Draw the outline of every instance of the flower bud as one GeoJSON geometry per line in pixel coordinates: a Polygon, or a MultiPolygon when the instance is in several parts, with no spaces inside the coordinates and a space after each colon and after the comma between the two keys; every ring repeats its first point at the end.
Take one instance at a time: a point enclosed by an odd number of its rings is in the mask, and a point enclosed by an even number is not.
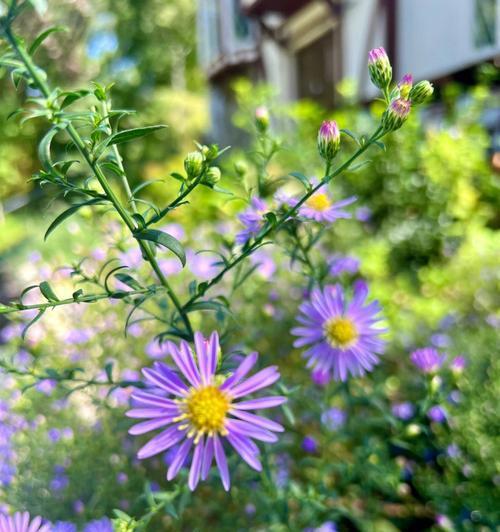
{"type": "Polygon", "coordinates": [[[187,154],[187,155],[184,161],[184,166],[188,179],[193,179],[200,175],[201,171],[202,171],[204,159],[202,154],[199,152],[191,152],[187,154]]]}
{"type": "Polygon", "coordinates": [[[237,174],[241,177],[243,177],[248,171],[248,166],[244,160],[237,160],[234,164],[234,168],[237,174]]]}
{"type": "Polygon", "coordinates": [[[371,50],[368,55],[368,66],[370,78],[374,85],[381,89],[387,88],[391,81],[392,77],[392,68],[389,59],[385,50],[382,46],[371,50]]]}
{"type": "Polygon", "coordinates": [[[335,156],[339,150],[340,146],[340,133],[336,121],[324,121],[321,126],[318,133],[317,144],[319,153],[325,161],[330,162],[335,156]]]}
{"type": "Polygon", "coordinates": [[[263,106],[259,106],[255,111],[255,121],[257,128],[261,133],[265,133],[268,129],[270,120],[269,113],[267,108],[263,106]]]}
{"type": "Polygon", "coordinates": [[[414,423],[411,424],[406,427],[406,435],[409,437],[414,437],[418,436],[421,432],[421,427],[418,425],[414,423]]]}
{"type": "Polygon", "coordinates": [[[433,86],[429,81],[425,80],[419,82],[410,90],[409,97],[412,103],[419,104],[423,103],[431,97],[434,91],[433,86]]]}
{"type": "Polygon", "coordinates": [[[398,84],[399,94],[400,92],[400,97],[404,99],[408,99],[409,94],[412,88],[413,82],[413,78],[411,74],[405,74],[398,84]]]}
{"type": "Polygon", "coordinates": [[[221,172],[219,168],[217,167],[210,167],[206,173],[205,177],[203,181],[206,184],[212,186],[214,185],[220,180],[221,176],[221,172]]]}
{"type": "Polygon", "coordinates": [[[218,145],[214,144],[213,144],[209,146],[204,145],[202,146],[201,151],[202,155],[204,156],[206,160],[211,160],[215,159],[218,155],[219,154],[219,150],[218,145]]]}
{"type": "Polygon", "coordinates": [[[391,102],[391,103],[382,116],[381,124],[385,132],[395,131],[400,128],[406,120],[409,114],[411,107],[411,101],[400,98],[391,102]]]}

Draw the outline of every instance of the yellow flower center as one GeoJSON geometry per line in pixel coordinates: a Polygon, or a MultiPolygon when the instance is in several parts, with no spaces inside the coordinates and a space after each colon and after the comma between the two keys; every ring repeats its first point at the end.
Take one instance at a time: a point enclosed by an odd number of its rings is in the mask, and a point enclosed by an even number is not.
{"type": "Polygon", "coordinates": [[[339,348],[345,348],[352,344],[358,337],[358,332],[353,322],[346,318],[333,318],[325,322],[324,326],[324,330],[327,341],[329,342],[331,346],[339,348]]]}
{"type": "Polygon", "coordinates": [[[227,413],[230,407],[230,402],[226,395],[218,388],[212,385],[201,388],[192,390],[186,401],[186,417],[191,423],[193,427],[200,433],[205,433],[224,432],[224,424],[227,413]]]}
{"type": "Polygon", "coordinates": [[[313,209],[317,211],[324,211],[330,208],[332,204],[327,194],[325,193],[316,193],[310,198],[306,201],[306,205],[313,209]]]}

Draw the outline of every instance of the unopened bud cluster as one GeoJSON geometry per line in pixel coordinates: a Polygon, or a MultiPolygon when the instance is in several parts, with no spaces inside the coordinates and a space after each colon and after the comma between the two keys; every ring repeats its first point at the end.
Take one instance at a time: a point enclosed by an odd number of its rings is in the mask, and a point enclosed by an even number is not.
{"type": "Polygon", "coordinates": [[[431,83],[425,80],[413,85],[413,78],[411,74],[404,75],[397,85],[392,91],[388,91],[392,78],[392,68],[388,57],[383,47],[379,47],[370,51],[368,55],[368,67],[371,79],[375,86],[381,89],[384,93],[385,98],[390,102],[382,117],[381,125],[385,132],[395,131],[401,127],[407,119],[411,109],[412,104],[420,104],[427,100],[433,94],[433,88],[431,83]]]}
{"type": "Polygon", "coordinates": [[[215,144],[209,146],[196,144],[200,151],[195,151],[188,153],[184,161],[184,167],[188,181],[198,178],[206,169],[206,174],[203,180],[204,183],[208,183],[207,179],[214,183],[220,179],[220,171],[217,167],[209,167],[209,163],[219,156],[219,147],[215,144]],[[219,179],[215,176],[219,171],[219,179]],[[215,172],[211,170],[215,168],[215,172]]]}

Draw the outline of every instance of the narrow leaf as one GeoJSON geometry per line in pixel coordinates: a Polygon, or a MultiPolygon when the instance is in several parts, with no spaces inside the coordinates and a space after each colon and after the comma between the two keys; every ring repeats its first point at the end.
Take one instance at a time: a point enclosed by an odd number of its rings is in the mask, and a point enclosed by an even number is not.
{"type": "Polygon", "coordinates": [[[59,299],[56,295],[47,281],[43,281],[39,286],[41,292],[44,296],[49,302],[55,302],[59,301],[59,299]]]}
{"type": "Polygon", "coordinates": [[[117,279],[131,288],[135,290],[139,290],[142,288],[138,281],[128,274],[120,272],[121,273],[116,273],[115,276],[117,279]]]}
{"type": "Polygon", "coordinates": [[[108,146],[116,144],[120,144],[147,135],[156,131],[168,127],[165,125],[156,125],[154,126],[150,126],[139,128],[124,130],[116,133],[110,136],[107,140],[107,144],[108,146]]]}
{"type": "Polygon", "coordinates": [[[39,158],[43,168],[47,173],[51,174],[54,172],[53,163],[51,157],[51,143],[56,134],[57,134],[66,127],[67,124],[59,124],[52,127],[45,135],[42,139],[40,143],[38,148],[38,152],[39,158]]]}
{"type": "Polygon", "coordinates": [[[289,174],[289,175],[295,178],[300,181],[303,186],[304,186],[306,190],[310,190],[311,186],[311,185],[307,177],[303,174],[299,172],[293,172],[289,174]]]}
{"type": "Polygon", "coordinates": [[[180,242],[172,236],[164,232],[154,229],[146,229],[134,234],[137,239],[150,241],[163,246],[167,248],[175,254],[179,259],[182,265],[185,266],[186,261],[186,257],[184,249],[180,242]]]}
{"type": "Polygon", "coordinates": [[[40,34],[33,42],[30,46],[28,51],[30,55],[33,55],[35,52],[47,37],[56,32],[63,32],[67,31],[65,27],[56,26],[47,29],[40,34]]]}
{"type": "Polygon", "coordinates": [[[74,205],[69,208],[61,213],[50,225],[45,234],[44,239],[45,241],[51,233],[63,222],[81,208],[87,206],[98,204],[104,202],[103,198],[94,198],[85,202],[74,205]]]}

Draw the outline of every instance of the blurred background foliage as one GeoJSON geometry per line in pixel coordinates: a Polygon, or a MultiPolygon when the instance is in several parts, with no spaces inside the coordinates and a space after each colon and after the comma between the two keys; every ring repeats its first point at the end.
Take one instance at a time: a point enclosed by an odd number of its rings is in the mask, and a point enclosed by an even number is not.
{"type": "MultiPolygon", "coordinates": [[[[312,385],[298,351],[292,349],[289,332],[302,293],[300,276],[289,268],[278,243],[272,253],[278,269],[274,277],[256,276],[234,298],[235,319],[223,318],[227,344],[261,351],[264,363],[278,362],[287,385],[302,387],[290,405],[297,419],[269,459],[273,480],[253,491],[257,477],[244,468],[237,468],[231,496],[208,484],[193,495],[166,483],[161,459],[139,464],[133,457],[133,444],[124,437],[128,424],[123,414],[128,394],[119,390],[107,397],[104,388],[92,387],[65,399],[64,387],[50,394],[30,388],[16,404],[17,412],[28,419],[33,428],[19,433],[16,480],[0,493],[0,501],[52,518],[82,521],[108,514],[117,506],[137,516],[147,507],[147,495],[142,495],[146,477],[156,489],[176,494],[176,511],[154,521],[156,529],[286,530],[285,519],[297,530],[333,519],[345,530],[379,531],[432,529],[437,514],[446,514],[460,530],[493,530],[499,521],[498,412],[500,369],[497,353],[499,318],[499,180],[489,162],[490,139],[481,121],[487,108],[499,105],[486,68],[482,68],[475,87],[448,86],[430,108],[413,114],[405,127],[387,139],[387,152],[371,150],[371,164],[343,175],[333,186],[335,197],[357,196],[356,218],[333,225],[317,255],[348,254],[360,260],[360,273],[340,277],[345,284],[360,276],[368,280],[373,296],[381,300],[390,328],[390,349],[375,374],[328,392],[312,385]],[[412,348],[429,344],[467,358],[470,366],[459,378],[445,371],[443,388],[433,396],[424,377],[416,374],[407,357],[412,348]],[[347,410],[347,426],[333,433],[319,421],[323,409],[334,406],[347,410]],[[451,415],[448,425],[430,424],[422,412],[429,399],[445,404],[451,415]],[[391,403],[408,400],[422,409],[410,422],[390,416],[391,403]],[[299,448],[304,435],[315,436],[321,451],[307,455],[299,448]],[[69,485],[60,491],[49,488],[62,465],[69,485]],[[71,429],[68,437],[49,435],[50,428],[71,429]],[[455,457],[445,451],[452,443],[461,450],[455,457]],[[458,403],[448,397],[453,390],[461,394],[458,403]]],[[[34,35],[46,24],[66,25],[70,31],[53,34],[39,51],[39,60],[63,87],[86,87],[90,80],[114,82],[114,106],[141,110],[127,121],[132,125],[169,124],[164,133],[146,137],[126,151],[126,163],[136,181],[166,179],[146,189],[159,203],[175,194],[168,173],[181,170],[185,153],[206,134],[208,118],[204,81],[196,65],[193,1],[151,0],[53,0],[50,20],[41,21],[28,14],[18,23],[23,35],[34,35]]],[[[242,176],[249,180],[263,168],[254,151],[253,111],[263,103],[272,110],[272,126],[281,148],[266,169],[277,187],[292,169],[313,177],[322,171],[314,142],[319,122],[327,117],[358,133],[368,133],[382,110],[378,102],[361,108],[353,103],[354,86],[347,79],[338,88],[344,104],[332,113],[307,100],[284,107],[270,88],[239,80],[234,87],[238,108],[234,123],[246,132],[248,147],[234,146],[223,160],[221,185],[236,196],[218,196],[208,189],[197,190],[188,209],[178,209],[172,218],[187,230],[182,240],[195,250],[217,246],[236,231],[235,213],[242,209],[247,192],[242,176]],[[204,219],[216,226],[199,226],[204,219]]],[[[9,80],[3,76],[0,87],[0,202],[7,214],[0,227],[1,297],[15,297],[26,284],[55,276],[54,269],[86,255],[116,254],[128,248],[108,251],[108,233],[114,227],[106,217],[95,221],[86,210],[42,245],[42,233],[60,207],[34,189],[27,178],[38,168],[35,144],[46,128],[43,123],[5,118],[19,103],[9,80]]],[[[35,371],[51,367],[62,370],[76,363],[95,375],[111,360],[117,376],[146,364],[145,347],[157,331],[145,325],[137,336],[123,337],[124,308],[102,304],[66,315],[61,311],[41,321],[38,337],[22,343],[14,321],[4,330],[2,350],[15,361],[21,352],[33,358],[35,371]],[[93,333],[74,346],[65,335],[77,324],[93,333]]],[[[343,136],[343,155],[354,149],[352,140],[343,136]]],[[[174,283],[186,287],[193,273],[183,274],[174,283]]],[[[213,324],[208,320],[196,324],[209,331],[213,324]]]]}

